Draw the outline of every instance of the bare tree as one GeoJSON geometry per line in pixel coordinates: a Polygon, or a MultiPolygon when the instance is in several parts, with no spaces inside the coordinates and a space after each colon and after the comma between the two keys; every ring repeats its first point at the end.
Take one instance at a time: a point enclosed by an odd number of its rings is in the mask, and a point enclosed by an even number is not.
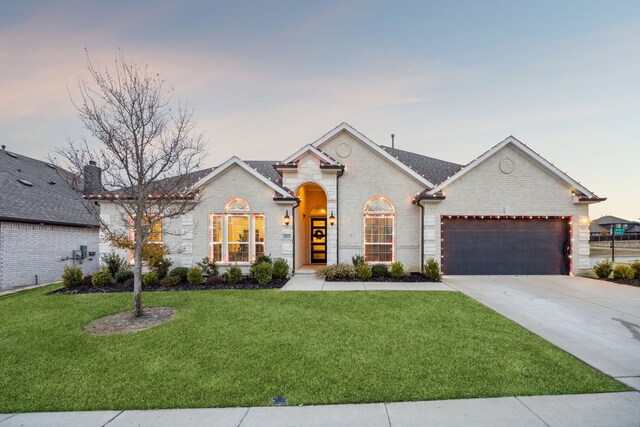
{"type": "Polygon", "coordinates": [[[143,248],[154,234],[155,225],[193,210],[199,200],[199,195],[190,191],[192,175],[200,166],[206,153],[202,134],[196,132],[192,118],[193,110],[181,107],[173,110],[170,105],[172,91],[166,88],[164,81],[144,67],[128,62],[122,52],[118,52],[113,69],[95,67],[87,52],[87,67],[91,81],[80,78],[78,82],[79,98],[71,97],[80,119],[92,137],[77,144],[71,141],[55,150],[75,175],[82,176],[88,164],[102,168],[102,190],[97,194],[85,194],[85,198],[96,202],[87,204],[89,210],[99,222],[106,238],[112,241],[128,240],[127,224],[133,229],[134,279],[134,315],[141,316],[143,312],[141,300],[142,280],[143,248]],[[102,200],[115,204],[121,224],[107,223],[100,216],[99,205],[102,200]]]}

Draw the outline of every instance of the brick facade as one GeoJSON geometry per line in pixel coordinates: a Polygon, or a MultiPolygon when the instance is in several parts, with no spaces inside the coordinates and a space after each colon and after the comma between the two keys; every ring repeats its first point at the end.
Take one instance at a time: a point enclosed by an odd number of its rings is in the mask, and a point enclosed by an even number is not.
{"type": "Polygon", "coordinates": [[[80,266],[85,274],[91,274],[98,266],[98,228],[87,228],[12,222],[0,222],[0,290],[4,290],[36,284],[36,275],[38,283],[59,282],[65,265],[73,265],[72,250],[80,249],[80,245],[86,245],[89,252],[96,252],[95,256],[74,262],[80,266]],[[61,259],[68,256],[67,260],[61,259]]]}

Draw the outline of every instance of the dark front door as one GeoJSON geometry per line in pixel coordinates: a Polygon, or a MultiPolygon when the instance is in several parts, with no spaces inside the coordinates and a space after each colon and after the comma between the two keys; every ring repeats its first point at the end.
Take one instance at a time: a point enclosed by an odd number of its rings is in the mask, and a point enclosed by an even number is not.
{"type": "Polygon", "coordinates": [[[569,270],[568,250],[570,240],[568,220],[563,219],[465,219],[442,219],[442,269],[445,274],[456,275],[498,275],[502,274],[521,275],[568,274],[569,270]]]}
{"type": "Polygon", "coordinates": [[[326,264],[326,242],[327,218],[317,218],[311,217],[311,224],[311,263],[314,264],[326,264]]]}

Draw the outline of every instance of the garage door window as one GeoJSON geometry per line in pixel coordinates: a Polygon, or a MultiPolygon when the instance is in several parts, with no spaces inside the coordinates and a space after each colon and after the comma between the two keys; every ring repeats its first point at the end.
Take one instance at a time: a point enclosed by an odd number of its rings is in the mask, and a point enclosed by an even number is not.
{"type": "Polygon", "coordinates": [[[393,252],[395,229],[395,211],[393,206],[390,201],[383,197],[379,196],[371,199],[366,203],[364,210],[364,249],[366,262],[379,263],[388,263],[393,262],[394,258],[394,250],[393,252]]]}

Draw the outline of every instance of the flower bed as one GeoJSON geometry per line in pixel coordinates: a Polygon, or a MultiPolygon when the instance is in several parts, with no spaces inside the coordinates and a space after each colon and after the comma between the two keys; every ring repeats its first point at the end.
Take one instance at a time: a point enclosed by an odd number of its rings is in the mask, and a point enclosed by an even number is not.
{"type": "MultiPolygon", "coordinates": [[[[194,285],[184,282],[178,285],[169,287],[164,287],[159,285],[149,286],[143,286],[143,292],[185,291],[200,290],[243,290],[266,289],[277,289],[281,288],[287,283],[289,279],[274,279],[269,283],[265,285],[259,284],[257,280],[245,277],[239,284],[233,284],[226,282],[222,282],[215,284],[207,284],[206,282],[198,285],[194,285]]],[[[51,292],[51,294],[80,294],[103,293],[133,292],[133,286],[129,284],[111,284],[100,287],[85,284],[75,287],[63,287],[51,292]]]]}

